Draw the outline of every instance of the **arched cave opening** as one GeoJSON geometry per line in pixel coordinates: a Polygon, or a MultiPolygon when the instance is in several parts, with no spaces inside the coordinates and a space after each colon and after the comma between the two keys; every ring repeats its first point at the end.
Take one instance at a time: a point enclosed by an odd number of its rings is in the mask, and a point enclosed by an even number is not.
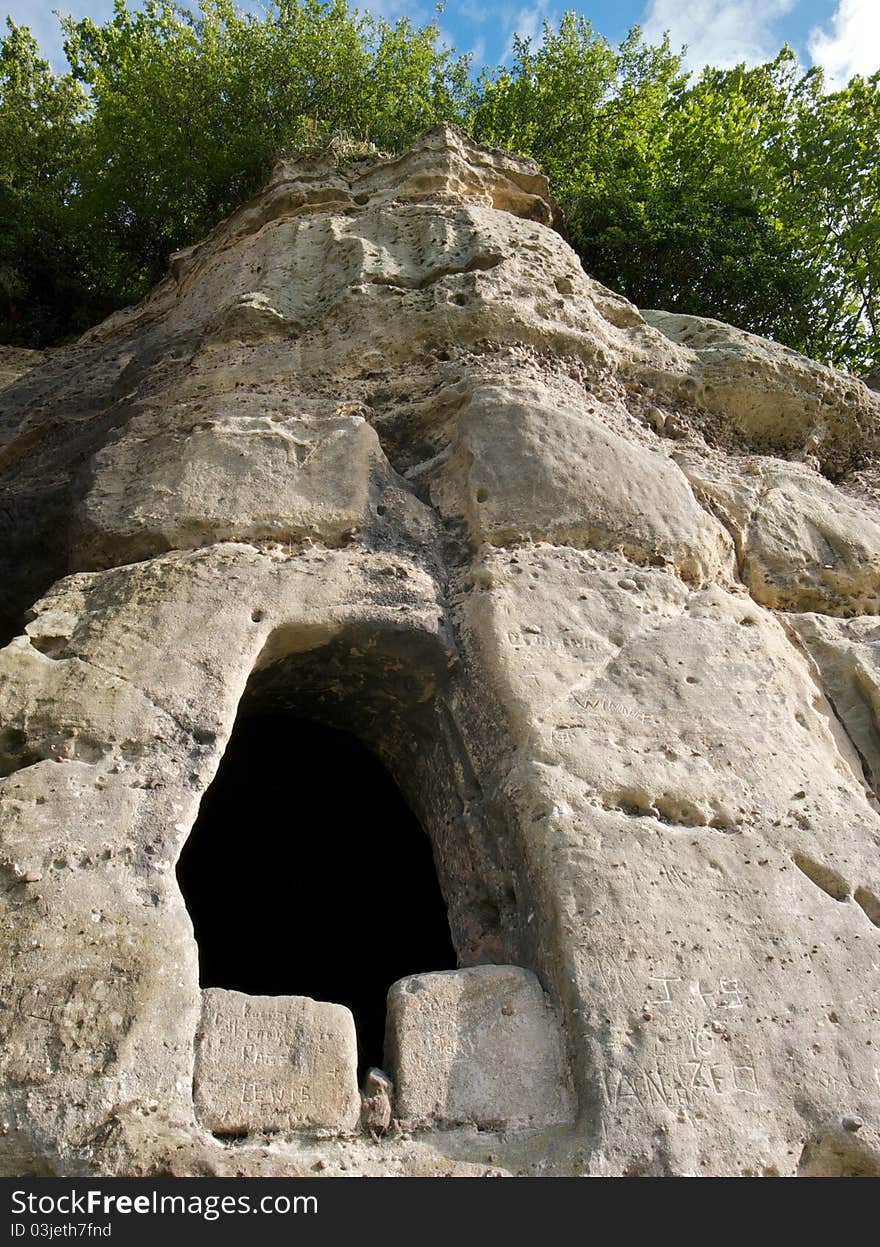
{"type": "Polygon", "coordinates": [[[300,995],[347,1005],[354,1014],[358,1037],[360,1077],[368,1065],[382,1065],[386,993],[393,982],[411,973],[456,968],[457,962],[429,839],[384,764],[353,733],[287,712],[270,711],[240,714],[214,780],[204,795],[198,818],[177,864],[178,881],[192,920],[198,946],[201,987],[224,987],[256,995],[300,995]]]}

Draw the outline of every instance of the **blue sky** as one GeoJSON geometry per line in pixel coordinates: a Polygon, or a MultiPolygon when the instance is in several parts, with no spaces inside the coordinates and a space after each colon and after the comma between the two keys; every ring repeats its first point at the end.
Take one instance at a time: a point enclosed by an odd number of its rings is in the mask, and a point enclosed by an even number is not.
{"type": "MultiPolygon", "coordinates": [[[[448,0],[440,20],[448,41],[462,51],[472,51],[475,65],[496,64],[509,56],[514,31],[539,38],[544,17],[555,22],[566,8],[574,8],[591,19],[594,28],[616,43],[634,23],[642,26],[649,37],[658,38],[668,29],[675,47],[688,44],[688,63],[696,69],[707,63],[724,66],[767,59],[786,41],[794,47],[805,66],[821,63],[832,86],[843,85],[853,73],[869,74],[880,68],[880,0],[595,0],[580,5],[569,0],[448,0]]],[[[48,57],[58,69],[64,64],[59,27],[52,10],[103,19],[112,12],[112,0],[0,0],[0,13],[31,27],[48,57]]],[[[421,24],[436,12],[432,1],[376,0],[358,6],[392,18],[404,15],[421,24]]],[[[255,0],[243,0],[242,8],[259,9],[255,0]]]]}

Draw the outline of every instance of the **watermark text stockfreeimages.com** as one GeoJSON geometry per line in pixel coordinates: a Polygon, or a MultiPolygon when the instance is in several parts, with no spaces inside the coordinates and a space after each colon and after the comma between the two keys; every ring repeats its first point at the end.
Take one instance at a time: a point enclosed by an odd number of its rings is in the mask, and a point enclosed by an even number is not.
{"type": "MultiPolygon", "coordinates": [[[[268,1194],[253,1198],[249,1194],[233,1195],[168,1194],[153,1190],[147,1193],[134,1195],[108,1193],[98,1188],[79,1190],[72,1188],[56,1195],[15,1190],[11,1193],[11,1210],[13,1217],[62,1216],[74,1218],[127,1215],[170,1216],[196,1216],[208,1221],[215,1221],[224,1216],[244,1215],[257,1213],[265,1215],[318,1214],[318,1203],[316,1195],[268,1194]]],[[[24,1221],[13,1221],[12,1237],[22,1237],[27,1228],[24,1221]]]]}

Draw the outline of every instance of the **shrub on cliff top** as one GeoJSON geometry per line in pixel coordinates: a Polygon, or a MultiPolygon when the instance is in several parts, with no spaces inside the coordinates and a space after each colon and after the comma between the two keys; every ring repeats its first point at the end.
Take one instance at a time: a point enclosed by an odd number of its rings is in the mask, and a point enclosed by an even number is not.
{"type": "Polygon", "coordinates": [[[277,152],[338,139],[394,152],[437,121],[456,121],[481,141],[533,156],[544,166],[564,213],[567,233],[589,272],[639,304],[717,317],[858,372],[877,359],[880,316],[880,74],[827,95],[819,70],[802,73],[788,48],[767,65],[687,75],[670,45],[647,46],[636,29],[615,49],[574,12],[545,27],[540,45],[517,39],[512,63],[473,77],[467,59],[442,46],[438,24],[391,23],[349,10],[343,0],[276,0],[264,17],[239,12],[230,0],[203,0],[195,10],[164,0],[147,0],[140,10],[116,0],[111,20],[63,19],[70,73],[53,73],[28,31],[9,22],[0,46],[0,341],[37,346],[64,340],[116,307],[138,299],[163,274],[169,252],[194,241],[259,186],[277,152]]]}

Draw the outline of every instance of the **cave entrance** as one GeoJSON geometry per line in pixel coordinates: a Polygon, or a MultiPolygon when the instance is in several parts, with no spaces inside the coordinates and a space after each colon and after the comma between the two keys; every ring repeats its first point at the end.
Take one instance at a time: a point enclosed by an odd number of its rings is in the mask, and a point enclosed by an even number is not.
{"type": "Polygon", "coordinates": [[[177,867],[178,881],[192,920],[199,952],[200,986],[231,989],[254,995],[299,995],[346,1005],[354,1015],[358,1039],[359,1077],[369,1065],[382,1066],[386,995],[391,983],[411,973],[456,968],[457,962],[429,839],[384,764],[353,732],[277,709],[250,714],[243,708],[177,867]]]}

